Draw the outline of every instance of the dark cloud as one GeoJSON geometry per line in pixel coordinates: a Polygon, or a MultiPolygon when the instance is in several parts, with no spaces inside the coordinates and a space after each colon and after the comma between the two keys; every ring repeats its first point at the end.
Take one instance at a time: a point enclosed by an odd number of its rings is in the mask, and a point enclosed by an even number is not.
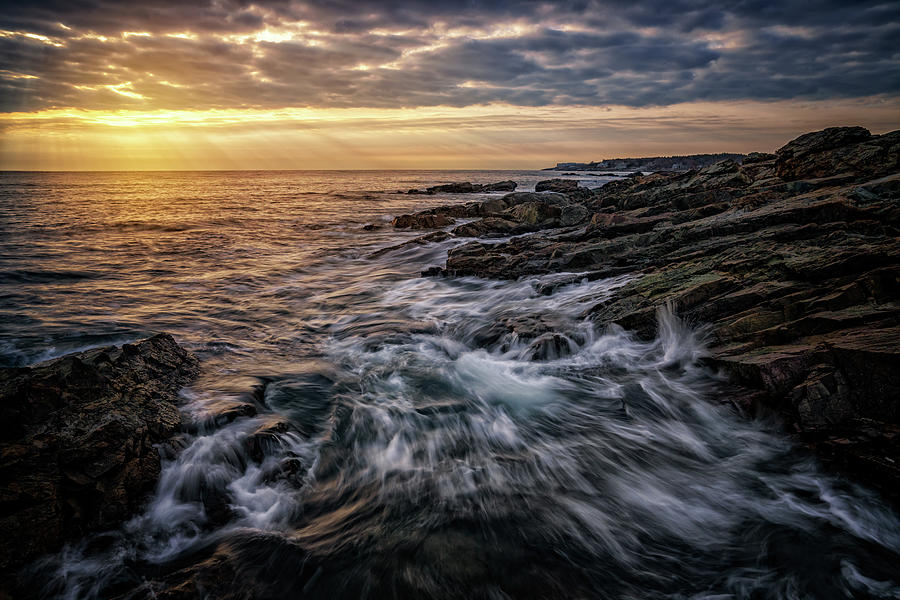
{"type": "Polygon", "coordinates": [[[859,2],[746,0],[716,3],[692,0],[530,2],[522,1],[366,1],[212,0],[207,2],[79,0],[23,3],[0,13],[0,111],[26,111],[52,107],[172,109],[309,106],[324,107],[405,107],[503,102],[518,105],[661,105],[695,101],[853,98],[900,93],[900,2],[859,2]]]}

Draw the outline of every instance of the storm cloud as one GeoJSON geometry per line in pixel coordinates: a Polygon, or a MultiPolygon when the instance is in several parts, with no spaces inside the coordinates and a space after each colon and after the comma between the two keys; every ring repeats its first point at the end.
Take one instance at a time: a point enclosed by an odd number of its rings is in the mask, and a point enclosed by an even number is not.
{"type": "Polygon", "coordinates": [[[368,2],[217,1],[194,3],[159,0],[129,3],[95,0],[74,2],[34,2],[6,8],[0,16],[0,112],[33,111],[54,108],[169,110],[235,108],[272,109],[290,107],[351,108],[457,107],[493,103],[527,106],[662,106],[688,102],[852,98],[897,95],[900,84],[900,2],[771,2],[759,0],[714,3],[679,0],[640,2],[500,2],[496,1],[368,2]]]}

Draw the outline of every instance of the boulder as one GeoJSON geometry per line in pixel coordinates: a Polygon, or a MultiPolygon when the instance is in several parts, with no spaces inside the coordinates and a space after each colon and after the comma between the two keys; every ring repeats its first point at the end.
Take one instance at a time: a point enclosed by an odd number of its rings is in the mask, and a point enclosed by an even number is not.
{"type": "Polygon", "coordinates": [[[447,226],[456,223],[454,219],[442,213],[430,214],[432,213],[418,213],[414,214],[405,214],[394,218],[391,223],[393,227],[398,228],[418,229],[439,228],[447,226]]]}
{"type": "Polygon", "coordinates": [[[517,183],[511,180],[502,181],[494,183],[486,184],[482,186],[482,191],[487,192],[502,192],[500,191],[510,192],[514,191],[517,187],[517,183]]]}
{"type": "Polygon", "coordinates": [[[134,513],[152,490],[160,472],[160,456],[155,446],[173,434],[180,424],[180,413],[176,405],[179,390],[198,374],[198,360],[179,346],[170,335],[161,334],[135,343],[89,350],[28,367],[0,369],[0,430],[3,515],[0,519],[0,570],[13,569],[45,553],[58,550],[64,541],[83,536],[87,532],[113,528],[134,513]]]}
{"type": "Polygon", "coordinates": [[[568,196],[562,193],[548,192],[541,193],[537,192],[514,192],[516,193],[505,194],[502,199],[508,208],[519,204],[531,202],[541,202],[554,205],[562,205],[569,204],[570,200],[568,196]]]}
{"type": "Polygon", "coordinates": [[[487,217],[480,220],[458,226],[451,231],[453,235],[459,237],[480,237],[487,236],[494,237],[513,234],[520,230],[519,224],[512,220],[507,218],[495,217],[487,217]]]}
{"type": "Polygon", "coordinates": [[[752,152],[747,154],[742,161],[742,165],[747,165],[754,164],[762,162],[772,161],[776,159],[776,155],[774,154],[762,152],[752,152]]]}
{"type": "Polygon", "coordinates": [[[480,191],[482,186],[468,182],[459,182],[457,183],[443,184],[427,188],[428,193],[450,193],[454,194],[465,193],[472,193],[480,191]]]}
{"type": "Polygon", "coordinates": [[[427,188],[426,193],[430,194],[441,193],[457,194],[468,193],[478,193],[504,191],[514,191],[517,186],[516,182],[509,180],[485,184],[474,184],[470,182],[458,182],[434,186],[427,188]]]}
{"type": "Polygon", "coordinates": [[[518,223],[530,225],[538,225],[556,219],[560,216],[561,212],[560,207],[543,202],[528,202],[514,206],[503,213],[509,218],[518,223]]]}
{"type": "Polygon", "coordinates": [[[549,191],[563,193],[574,191],[579,187],[578,181],[558,178],[540,181],[535,186],[535,192],[549,191]]]}

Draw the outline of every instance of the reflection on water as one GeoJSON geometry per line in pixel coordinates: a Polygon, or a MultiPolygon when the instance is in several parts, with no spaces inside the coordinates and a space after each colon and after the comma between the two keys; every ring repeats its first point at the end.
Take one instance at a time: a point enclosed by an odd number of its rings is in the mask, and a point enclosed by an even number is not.
{"type": "Polygon", "coordinates": [[[33,568],[47,597],[163,597],[181,584],[182,597],[310,598],[899,598],[900,526],[897,516],[866,491],[823,474],[815,462],[765,426],[732,415],[714,377],[698,366],[703,339],[663,309],[657,340],[643,341],[616,327],[597,326],[580,316],[628,278],[563,285],[547,296],[538,292],[539,278],[515,282],[418,278],[421,269],[442,263],[454,240],[370,257],[372,249],[394,245],[416,233],[361,229],[361,225],[434,203],[471,200],[382,193],[449,180],[493,181],[510,178],[532,186],[541,173],[287,173],[7,175],[2,179],[1,360],[20,365],[79,348],[169,331],[203,359],[204,375],[185,394],[186,429],[170,448],[156,492],[144,511],[119,530],[86,539],[33,568]]]}

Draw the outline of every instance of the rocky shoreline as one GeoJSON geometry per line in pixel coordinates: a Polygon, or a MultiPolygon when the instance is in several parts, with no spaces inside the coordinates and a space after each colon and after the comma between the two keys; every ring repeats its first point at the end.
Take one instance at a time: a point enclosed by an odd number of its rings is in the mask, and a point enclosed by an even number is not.
{"type": "MultiPolygon", "coordinates": [[[[655,336],[656,310],[670,304],[684,320],[707,328],[710,366],[723,372],[733,384],[727,398],[749,414],[776,413],[791,433],[837,468],[878,489],[895,502],[900,498],[900,259],[900,131],[877,136],[860,127],[836,127],[798,137],[773,153],[751,153],[739,164],[729,159],[688,173],[655,173],[616,180],[596,189],[583,188],[568,179],[539,182],[535,193],[520,192],[465,205],[445,206],[395,219],[395,226],[446,227],[462,216],[477,219],[406,243],[425,243],[453,238],[516,237],[500,243],[472,241],[450,250],[445,266],[428,269],[422,275],[474,276],[504,279],[560,272],[559,283],[629,274],[634,277],[608,300],[585,312],[600,323],[616,323],[645,337],[655,336]]],[[[526,328],[519,335],[538,335],[526,328]]],[[[519,322],[504,325],[515,331],[519,322]]]]}
{"type": "Polygon", "coordinates": [[[152,490],[161,472],[159,445],[170,439],[182,422],[177,405],[179,389],[191,382],[199,370],[198,360],[178,345],[170,335],[160,334],[134,343],[88,350],[27,367],[0,369],[0,478],[2,482],[2,512],[0,516],[0,598],[4,586],[2,580],[41,555],[59,550],[63,543],[83,537],[86,533],[114,528],[135,513],[152,490]]]}
{"type": "MultiPolygon", "coordinates": [[[[446,264],[424,270],[426,276],[476,276],[498,280],[557,273],[539,292],[549,294],[559,285],[620,275],[630,278],[607,299],[587,309],[583,315],[602,324],[617,324],[647,339],[656,335],[656,312],[665,305],[707,333],[708,365],[729,378],[721,397],[749,416],[775,414],[797,441],[855,479],[878,489],[892,502],[900,501],[900,243],[900,131],[875,137],[860,127],[829,129],[800,136],[772,154],[752,153],[741,164],[728,160],[686,173],[661,172],[618,179],[592,190],[568,179],[540,181],[535,192],[514,192],[395,217],[393,227],[434,231],[375,254],[381,255],[407,245],[473,238],[449,251],[446,264]]],[[[28,367],[0,369],[0,469],[3,493],[0,517],[0,599],[6,586],[15,589],[14,573],[37,558],[91,532],[113,529],[137,511],[160,476],[160,450],[182,426],[177,394],[198,375],[199,362],[169,335],[161,334],[139,342],[89,350],[28,367]]],[[[478,339],[486,347],[511,332],[529,341],[535,360],[566,351],[552,323],[536,315],[522,314],[492,324],[478,339]]],[[[174,575],[218,589],[222,567],[215,558],[174,575]]],[[[453,193],[485,192],[491,186],[516,189],[514,181],[497,184],[456,184],[453,193]]]]}

